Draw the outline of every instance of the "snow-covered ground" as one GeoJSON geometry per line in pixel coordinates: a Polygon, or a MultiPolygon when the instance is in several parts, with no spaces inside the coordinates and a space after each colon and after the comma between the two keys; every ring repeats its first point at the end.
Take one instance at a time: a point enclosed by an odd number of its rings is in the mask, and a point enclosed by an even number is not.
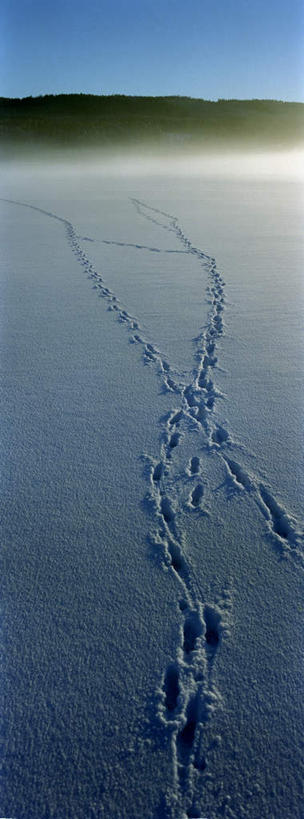
{"type": "Polygon", "coordinates": [[[2,390],[2,493],[4,693],[4,759],[0,813],[17,819],[114,819],[207,817],[297,819],[303,816],[303,522],[300,515],[303,492],[303,264],[301,187],[292,174],[267,173],[267,164],[258,172],[236,172],[235,161],[224,168],[189,167],[175,173],[172,165],[122,174],[97,164],[21,166],[4,174],[1,192],[2,390]]]}

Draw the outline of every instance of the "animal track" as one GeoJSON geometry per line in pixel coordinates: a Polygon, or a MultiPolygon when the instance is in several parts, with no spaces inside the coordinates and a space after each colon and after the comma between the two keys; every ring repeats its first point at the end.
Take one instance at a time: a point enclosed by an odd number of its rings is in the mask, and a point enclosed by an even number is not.
{"type": "Polygon", "coordinates": [[[183,764],[188,761],[189,753],[193,745],[198,716],[198,702],[196,697],[193,697],[190,702],[187,708],[187,718],[186,723],[183,727],[178,736],[178,746],[180,751],[183,764]]]}
{"type": "MultiPolygon", "coordinates": [[[[129,329],[132,343],[140,345],[142,359],[147,365],[155,366],[165,390],[178,396],[177,405],[163,421],[161,447],[157,462],[151,459],[149,468],[150,490],[154,511],[154,541],[162,550],[164,570],[173,576],[181,598],[177,609],[180,637],[175,661],[170,661],[162,678],[162,710],[160,714],[171,730],[173,759],[175,774],[175,794],[180,815],[199,816],[193,805],[192,772],[199,776],[209,763],[208,755],[200,753],[200,739],[207,720],[211,718],[218,701],[213,680],[216,658],[226,634],[222,607],[203,600],[187,550],[187,531],[179,529],[179,519],[193,509],[199,509],[204,495],[204,483],[197,478],[201,470],[201,460],[196,454],[189,459],[189,447],[187,451],[187,464],[179,464],[188,435],[199,435],[200,447],[210,457],[220,459],[228,476],[236,488],[250,492],[262,511],[272,533],[298,556],[298,534],[293,520],[277,502],[264,484],[248,475],[240,465],[225,453],[233,451],[233,442],[227,429],[215,421],[214,410],[221,396],[213,380],[216,375],[221,338],[224,333],[223,315],[225,311],[224,281],[216,265],[215,259],[192,245],[180,226],[176,217],[133,199],[133,204],[138,214],[159,226],[177,239],[182,247],[180,251],[164,250],[195,255],[202,269],[204,278],[208,277],[210,309],[207,323],[194,340],[194,369],[188,384],[183,373],[179,373],[159,350],[146,339],[137,317],[132,316],[114,293],[106,285],[100,272],[96,270],[81,247],[78,236],[71,222],[34,206],[27,206],[59,221],[65,229],[69,244],[78,262],[118,323],[129,329]],[[173,454],[182,437],[182,444],[177,453],[173,454]],[[185,490],[189,499],[185,505],[185,490]]],[[[159,252],[159,248],[131,245],[138,249],[159,252]]],[[[197,516],[191,512],[193,525],[197,516]]]]}
{"type": "Polygon", "coordinates": [[[175,432],[170,436],[169,443],[169,449],[171,449],[171,450],[178,446],[179,441],[181,436],[180,437],[180,433],[176,432],[175,432]]]}
{"type": "Polygon", "coordinates": [[[188,582],[189,574],[187,564],[180,547],[178,543],[173,541],[174,540],[169,540],[168,545],[168,552],[171,564],[172,567],[178,576],[182,578],[186,582],[188,582]]]}
{"type": "Polygon", "coordinates": [[[95,242],[97,241],[104,244],[108,245],[112,245],[120,247],[130,247],[139,250],[143,250],[155,253],[172,254],[179,254],[186,253],[186,251],[177,250],[173,249],[164,249],[137,244],[103,239],[103,240],[90,239],[87,237],[82,237],[82,240],[86,241],[95,242]]]}
{"type": "Polygon", "coordinates": [[[213,657],[217,649],[220,641],[221,629],[221,616],[217,609],[209,605],[205,605],[204,610],[205,632],[205,640],[209,650],[209,652],[213,657]]]}
{"type": "Polygon", "coordinates": [[[179,677],[179,671],[176,663],[171,663],[168,667],[166,672],[164,681],[165,703],[166,708],[169,712],[173,712],[176,709],[179,695],[180,694],[179,677]]]}
{"type": "Polygon", "coordinates": [[[199,507],[204,493],[204,489],[202,484],[198,484],[193,490],[191,494],[191,504],[194,508],[199,507]]]}
{"type": "Polygon", "coordinates": [[[161,500],[161,513],[166,523],[171,523],[174,519],[175,515],[171,505],[170,501],[167,497],[163,496],[161,500]]]}
{"type": "Polygon", "coordinates": [[[191,611],[186,614],[183,631],[184,638],[183,641],[183,648],[186,654],[188,654],[194,650],[195,648],[197,638],[201,636],[203,629],[200,617],[197,611],[191,611]]]}
{"type": "Polygon", "coordinates": [[[169,420],[169,426],[171,427],[179,424],[183,416],[183,412],[182,410],[178,410],[169,420]]]}
{"type": "Polygon", "coordinates": [[[264,485],[260,482],[259,487],[259,493],[266,513],[266,517],[269,521],[273,533],[287,546],[287,543],[295,560],[303,566],[303,552],[300,551],[299,547],[301,539],[297,532],[291,517],[287,513],[279,504],[264,485]]]}
{"type": "Polygon", "coordinates": [[[199,473],[200,469],[200,458],[197,456],[193,456],[191,459],[189,468],[189,472],[191,475],[195,475],[199,473]]]}
{"type": "Polygon", "coordinates": [[[144,354],[145,358],[151,361],[155,362],[156,358],[155,353],[150,349],[149,349],[148,345],[146,345],[144,350],[144,354]]]}
{"type": "Polygon", "coordinates": [[[155,467],[153,473],[153,479],[155,482],[159,482],[160,481],[163,474],[163,465],[160,461],[155,467]]]}
{"type": "Polygon", "coordinates": [[[168,363],[169,362],[163,361],[161,361],[162,369],[163,367],[164,372],[168,373],[170,369],[170,367],[168,363]]]}
{"type": "Polygon", "coordinates": [[[232,476],[233,480],[240,488],[248,490],[252,489],[252,481],[244,470],[234,461],[229,458],[225,457],[224,459],[229,471],[230,475],[232,476]]]}
{"type": "Polygon", "coordinates": [[[189,774],[189,767],[193,754],[194,745],[199,721],[200,703],[199,692],[191,696],[186,709],[186,718],[185,722],[179,731],[176,738],[177,757],[180,769],[180,777],[182,786],[187,785],[187,777],[189,774]]]}
{"type": "Polygon", "coordinates": [[[222,445],[223,443],[227,442],[229,438],[229,434],[228,431],[218,424],[214,430],[213,429],[212,435],[211,437],[213,442],[218,445],[222,445]]]}

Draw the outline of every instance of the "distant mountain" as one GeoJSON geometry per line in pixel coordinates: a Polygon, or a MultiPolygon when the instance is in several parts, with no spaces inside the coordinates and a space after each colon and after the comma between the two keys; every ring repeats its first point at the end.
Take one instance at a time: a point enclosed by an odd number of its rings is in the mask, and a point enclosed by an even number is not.
{"type": "Polygon", "coordinates": [[[304,144],[304,104],[265,100],[220,100],[214,102],[186,97],[135,97],[119,95],[103,96],[80,94],[60,94],[18,99],[0,98],[0,145],[5,152],[23,148],[52,147],[113,147],[139,145],[160,148],[167,146],[175,147],[219,149],[227,147],[264,148],[285,148],[304,144]]]}

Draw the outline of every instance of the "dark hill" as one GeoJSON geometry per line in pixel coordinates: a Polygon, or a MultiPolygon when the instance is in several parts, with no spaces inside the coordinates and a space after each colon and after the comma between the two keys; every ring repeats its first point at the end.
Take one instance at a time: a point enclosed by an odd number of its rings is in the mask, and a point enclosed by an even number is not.
{"type": "Polygon", "coordinates": [[[132,97],[120,95],[100,96],[81,94],[61,94],[19,99],[0,98],[0,144],[6,151],[9,145],[13,150],[24,147],[107,147],[133,144],[161,146],[224,148],[231,146],[278,148],[291,147],[304,143],[304,104],[264,100],[220,100],[214,102],[186,97],[132,97]]]}

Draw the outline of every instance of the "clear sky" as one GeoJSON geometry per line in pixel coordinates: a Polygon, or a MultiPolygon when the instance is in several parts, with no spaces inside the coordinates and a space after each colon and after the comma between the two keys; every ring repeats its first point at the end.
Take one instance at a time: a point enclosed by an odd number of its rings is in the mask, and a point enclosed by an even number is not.
{"type": "Polygon", "coordinates": [[[266,98],[304,101],[304,2],[300,0],[1,0],[0,19],[1,40],[0,95],[18,97],[58,92],[117,93],[144,95],[186,95],[208,99],[227,98],[266,98]]]}

